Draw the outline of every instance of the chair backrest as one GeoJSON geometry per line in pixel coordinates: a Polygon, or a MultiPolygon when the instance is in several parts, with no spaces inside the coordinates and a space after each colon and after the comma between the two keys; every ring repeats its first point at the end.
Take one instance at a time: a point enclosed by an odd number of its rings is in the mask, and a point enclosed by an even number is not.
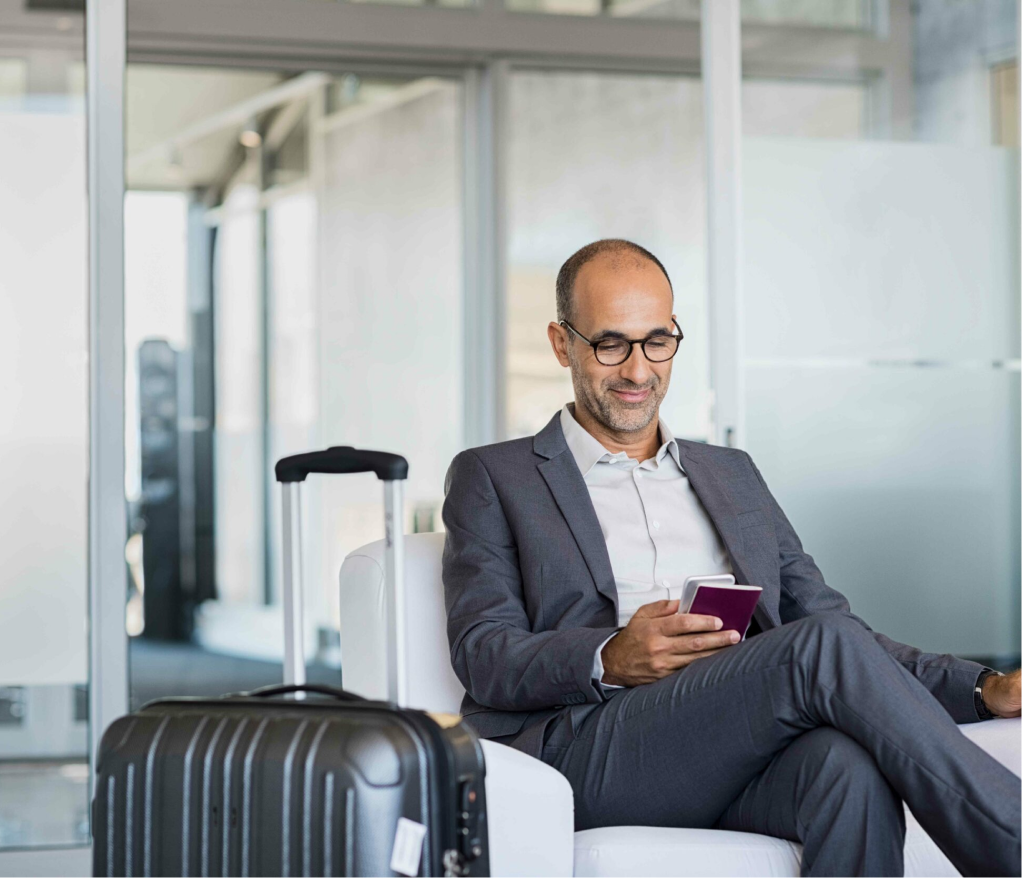
{"type": "MultiPolygon", "coordinates": [[[[458,712],[464,691],[451,666],[447,634],[441,563],[445,535],[440,533],[406,535],[404,545],[405,559],[406,607],[409,706],[441,712],[458,712]]],[[[384,540],[380,540],[353,551],[345,559],[340,572],[340,630],[343,685],[347,690],[371,698],[386,699],[385,641],[384,540]]]]}

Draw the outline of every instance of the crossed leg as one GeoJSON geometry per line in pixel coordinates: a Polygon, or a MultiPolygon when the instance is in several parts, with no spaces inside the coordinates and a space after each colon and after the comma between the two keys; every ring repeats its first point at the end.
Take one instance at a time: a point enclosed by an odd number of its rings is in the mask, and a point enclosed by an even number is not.
{"type": "Polygon", "coordinates": [[[900,801],[907,802],[924,828],[963,875],[1018,875],[1020,870],[1020,780],[965,737],[933,696],[884,650],[860,623],[842,614],[821,614],[768,631],[652,684],[620,691],[603,704],[570,709],[550,730],[542,757],[565,774],[575,791],[577,827],[628,825],[733,828],[798,839],[804,846],[803,874],[900,874],[905,830],[900,801]]]}
{"type": "Polygon", "coordinates": [[[785,747],[728,807],[716,824],[722,829],[756,832],[803,843],[802,875],[850,875],[873,876],[904,875],[905,820],[902,803],[867,751],[848,736],[832,727],[822,726],[801,734],[785,747]]]}

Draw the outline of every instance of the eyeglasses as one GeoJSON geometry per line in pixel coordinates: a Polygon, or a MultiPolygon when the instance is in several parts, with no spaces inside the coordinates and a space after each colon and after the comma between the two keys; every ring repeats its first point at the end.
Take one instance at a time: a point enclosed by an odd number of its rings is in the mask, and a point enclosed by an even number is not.
{"type": "Polygon", "coordinates": [[[676,320],[672,317],[672,322],[678,331],[677,335],[652,335],[642,339],[633,340],[615,337],[604,338],[594,342],[585,337],[566,321],[561,321],[559,325],[564,326],[592,348],[597,361],[603,365],[614,366],[624,363],[630,356],[635,345],[641,345],[645,357],[651,362],[666,362],[674,357],[684,336],[682,331],[676,320]]]}

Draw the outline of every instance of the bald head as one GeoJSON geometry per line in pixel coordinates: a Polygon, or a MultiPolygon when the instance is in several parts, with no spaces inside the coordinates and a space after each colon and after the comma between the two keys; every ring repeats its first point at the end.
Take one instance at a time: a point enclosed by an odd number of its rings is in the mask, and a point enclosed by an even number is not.
{"type": "Polygon", "coordinates": [[[558,321],[574,322],[577,317],[575,298],[576,281],[581,271],[587,264],[598,260],[612,270],[652,263],[662,272],[670,287],[670,280],[666,270],[657,257],[641,246],[625,239],[602,239],[584,246],[567,259],[559,270],[556,283],[556,304],[558,321]]]}

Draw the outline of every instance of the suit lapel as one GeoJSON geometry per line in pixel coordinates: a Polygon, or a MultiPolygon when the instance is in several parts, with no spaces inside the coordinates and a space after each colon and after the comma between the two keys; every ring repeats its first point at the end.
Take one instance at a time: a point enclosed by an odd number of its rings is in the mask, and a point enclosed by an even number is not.
{"type": "Polygon", "coordinates": [[[736,577],[742,571],[740,559],[744,546],[737,514],[730,498],[710,467],[705,466],[702,462],[701,457],[679,442],[685,472],[694,491],[721,537],[735,567],[736,577]]]}
{"type": "Polygon", "coordinates": [[[571,454],[565,451],[539,464],[539,469],[549,488],[576,541],[599,592],[613,602],[616,612],[618,607],[617,592],[605,539],[585,483],[571,454]]]}
{"type": "Polygon", "coordinates": [[[568,448],[560,423],[559,411],[534,438],[534,451],[546,460],[539,462],[538,467],[574,537],[599,592],[612,602],[617,613],[618,596],[605,539],[585,482],[568,448]]]}
{"type": "MultiPolygon", "coordinates": [[[[684,470],[694,491],[721,537],[730,557],[737,583],[751,583],[744,561],[744,541],[735,508],[729,496],[712,469],[704,464],[702,457],[685,443],[678,441],[684,470]]],[[[761,599],[757,604],[754,616],[764,631],[779,624],[771,618],[765,605],[765,601],[761,599]]]]}

